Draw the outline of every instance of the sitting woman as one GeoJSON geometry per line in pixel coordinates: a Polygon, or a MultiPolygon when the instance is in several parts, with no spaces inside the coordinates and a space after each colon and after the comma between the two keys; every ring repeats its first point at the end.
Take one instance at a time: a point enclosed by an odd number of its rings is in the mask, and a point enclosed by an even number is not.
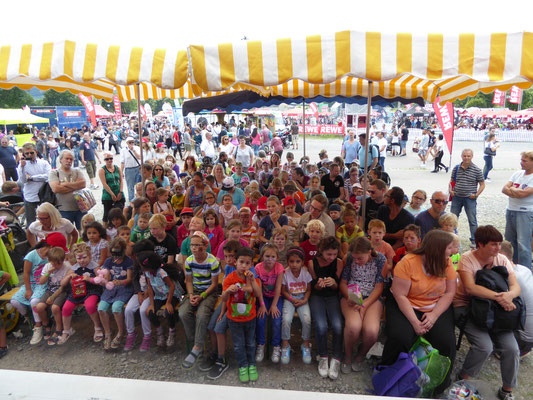
{"type": "Polygon", "coordinates": [[[438,394],[449,385],[449,375],[452,370],[456,352],[453,313],[451,305],[457,286],[456,273],[450,258],[453,250],[453,235],[444,231],[434,230],[426,234],[422,243],[421,247],[406,255],[396,266],[393,271],[394,277],[391,290],[394,296],[387,299],[386,308],[387,338],[382,357],[382,364],[391,366],[397,359],[400,352],[408,352],[419,336],[423,336],[444,356],[448,357],[452,361],[447,377],[434,391],[438,394]]]}
{"type": "MultiPolygon", "coordinates": [[[[478,227],[474,235],[476,249],[468,251],[461,256],[458,266],[459,280],[457,291],[453,301],[455,318],[459,322],[466,315],[471,296],[494,300],[498,303],[507,311],[514,309],[513,299],[520,294],[520,288],[511,263],[505,256],[499,253],[503,238],[501,233],[492,225],[478,227]],[[495,266],[505,266],[508,272],[509,292],[497,293],[475,284],[476,272],[484,268],[491,268],[495,266]]],[[[472,320],[467,320],[464,332],[470,344],[470,348],[458,377],[467,379],[478,375],[484,363],[494,350],[498,351],[501,357],[500,361],[503,386],[498,393],[498,399],[513,400],[512,389],[516,387],[520,358],[520,351],[512,330],[507,331],[489,332],[473,324],[472,320]]]]}

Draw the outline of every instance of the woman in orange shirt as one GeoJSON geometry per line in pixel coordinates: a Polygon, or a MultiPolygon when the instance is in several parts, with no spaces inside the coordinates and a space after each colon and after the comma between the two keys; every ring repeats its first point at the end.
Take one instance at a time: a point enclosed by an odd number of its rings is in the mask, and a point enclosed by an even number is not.
{"type": "Polygon", "coordinates": [[[394,295],[387,300],[386,308],[387,338],[382,357],[382,364],[391,365],[396,361],[400,352],[408,352],[416,340],[418,336],[424,336],[442,355],[450,358],[451,364],[448,375],[442,384],[435,389],[437,394],[449,385],[449,375],[452,370],[456,352],[455,345],[454,317],[451,305],[457,287],[456,273],[450,258],[453,251],[453,235],[443,231],[435,230],[430,232],[424,237],[421,247],[406,255],[396,266],[393,272],[394,277],[391,290],[394,295]]]}

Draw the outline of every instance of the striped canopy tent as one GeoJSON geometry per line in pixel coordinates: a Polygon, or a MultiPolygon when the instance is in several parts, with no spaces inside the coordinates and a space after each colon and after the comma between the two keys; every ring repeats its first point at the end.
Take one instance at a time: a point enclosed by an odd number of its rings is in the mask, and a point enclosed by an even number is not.
{"type": "Polygon", "coordinates": [[[352,95],[368,95],[368,81],[374,82],[372,94],[378,94],[386,98],[402,97],[407,98],[422,97],[428,102],[434,102],[439,95],[442,103],[475,95],[479,91],[488,93],[496,89],[507,90],[514,85],[524,89],[530,87],[533,80],[533,32],[478,34],[434,34],[418,35],[406,33],[389,34],[373,32],[342,31],[333,34],[311,36],[301,39],[281,39],[273,41],[243,41],[236,43],[207,46],[193,45],[189,47],[189,56],[192,85],[198,85],[203,92],[224,91],[238,84],[247,84],[271,90],[272,94],[281,94],[291,97],[299,95],[313,97],[311,93],[322,93],[326,96],[338,95],[343,92],[352,95]]]}

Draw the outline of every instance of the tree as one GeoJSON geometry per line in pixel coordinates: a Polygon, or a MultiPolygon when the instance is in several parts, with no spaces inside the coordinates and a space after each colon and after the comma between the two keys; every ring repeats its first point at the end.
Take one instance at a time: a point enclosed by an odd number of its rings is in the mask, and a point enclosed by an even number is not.
{"type": "Polygon", "coordinates": [[[476,107],[483,108],[487,108],[485,100],[481,98],[477,98],[473,97],[475,98],[470,98],[466,104],[465,103],[465,108],[476,107]]]}
{"type": "Polygon", "coordinates": [[[26,91],[20,89],[16,87],[6,90],[0,89],[0,108],[15,108],[20,109],[27,105],[30,106],[35,104],[34,98],[26,91]]]}
{"type": "Polygon", "coordinates": [[[83,106],[82,102],[81,102],[77,96],[68,91],[60,93],[52,89],[46,91],[41,102],[42,106],[83,106]]]}

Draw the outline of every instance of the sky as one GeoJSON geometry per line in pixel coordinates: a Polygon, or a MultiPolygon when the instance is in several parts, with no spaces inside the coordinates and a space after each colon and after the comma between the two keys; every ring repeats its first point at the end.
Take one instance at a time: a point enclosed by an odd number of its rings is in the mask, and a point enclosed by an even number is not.
{"type": "Polygon", "coordinates": [[[270,0],[266,1],[248,0],[198,0],[194,1],[140,0],[91,0],[87,1],[57,0],[46,2],[39,0],[5,0],[2,5],[2,31],[0,45],[67,40],[104,44],[122,44],[132,46],[185,49],[189,44],[207,44],[235,42],[245,37],[250,40],[265,40],[289,37],[298,37],[346,30],[391,32],[434,33],[450,33],[471,32],[476,33],[533,31],[533,0],[516,0],[511,2],[488,0],[404,1],[378,0],[368,1],[350,0],[270,0]]]}

